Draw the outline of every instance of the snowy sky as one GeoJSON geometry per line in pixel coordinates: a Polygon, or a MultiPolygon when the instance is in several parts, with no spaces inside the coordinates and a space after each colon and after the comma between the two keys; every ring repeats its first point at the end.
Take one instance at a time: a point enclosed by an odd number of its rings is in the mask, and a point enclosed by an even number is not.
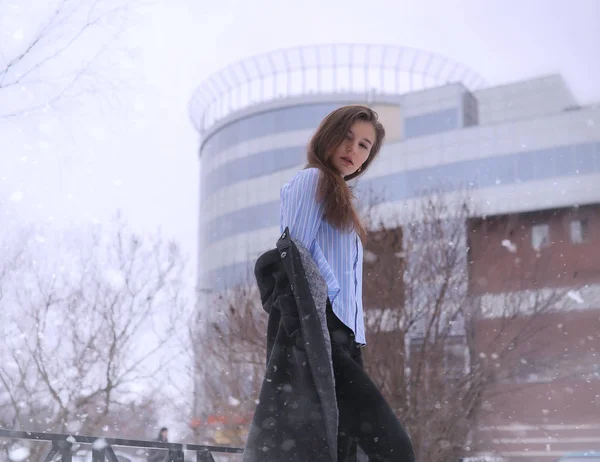
{"type": "MultiPolygon", "coordinates": [[[[131,13],[133,19],[118,44],[127,56],[112,61],[113,67],[104,68],[104,75],[114,76],[124,83],[116,90],[106,87],[88,99],[96,104],[64,104],[59,111],[0,120],[0,205],[11,222],[31,223],[60,229],[92,220],[107,222],[118,208],[134,227],[141,230],[161,229],[165,234],[177,238],[194,263],[198,217],[198,138],[188,118],[187,103],[194,89],[207,75],[240,58],[282,47],[306,44],[349,42],[394,44],[429,50],[468,65],[492,85],[558,72],[562,74],[581,104],[600,102],[600,0],[358,0],[250,1],[157,0],[131,13]]],[[[6,57],[26,43],[29,24],[17,7],[0,9],[0,51],[6,57]]],[[[49,0],[28,0],[27,18],[34,18],[37,4],[42,17],[49,0]]]]}

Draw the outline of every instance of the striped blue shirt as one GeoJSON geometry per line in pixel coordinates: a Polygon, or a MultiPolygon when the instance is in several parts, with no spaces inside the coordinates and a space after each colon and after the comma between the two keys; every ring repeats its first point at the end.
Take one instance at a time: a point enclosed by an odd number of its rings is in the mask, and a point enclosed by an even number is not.
{"type": "Polygon", "coordinates": [[[320,171],[316,167],[299,171],[281,190],[280,233],[288,226],[291,237],[300,241],[311,253],[328,287],[328,294],[334,312],[340,320],[354,332],[356,343],[366,344],[362,297],[363,249],[360,239],[355,231],[345,232],[332,227],[323,217],[324,203],[317,201],[317,190],[320,171]]]}

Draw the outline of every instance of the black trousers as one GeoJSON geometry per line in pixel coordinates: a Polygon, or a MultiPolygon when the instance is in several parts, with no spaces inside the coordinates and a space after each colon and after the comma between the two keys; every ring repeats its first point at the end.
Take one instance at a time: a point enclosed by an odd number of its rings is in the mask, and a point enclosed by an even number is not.
{"type": "Polygon", "coordinates": [[[369,462],[412,462],[416,460],[410,437],[379,390],[364,370],[361,349],[355,341],[353,332],[339,320],[332,310],[328,300],[327,307],[327,320],[331,338],[333,364],[337,401],[339,412],[338,439],[338,462],[354,462],[356,458],[356,443],[369,458],[369,462]]]}

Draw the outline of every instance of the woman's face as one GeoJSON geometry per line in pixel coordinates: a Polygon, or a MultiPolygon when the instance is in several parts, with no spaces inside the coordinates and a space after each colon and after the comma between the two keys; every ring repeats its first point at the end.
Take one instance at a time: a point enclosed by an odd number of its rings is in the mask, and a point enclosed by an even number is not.
{"type": "Polygon", "coordinates": [[[375,138],[375,130],[373,124],[369,122],[358,120],[353,124],[340,145],[335,150],[332,155],[332,164],[343,177],[350,175],[358,170],[369,157],[375,138]]]}

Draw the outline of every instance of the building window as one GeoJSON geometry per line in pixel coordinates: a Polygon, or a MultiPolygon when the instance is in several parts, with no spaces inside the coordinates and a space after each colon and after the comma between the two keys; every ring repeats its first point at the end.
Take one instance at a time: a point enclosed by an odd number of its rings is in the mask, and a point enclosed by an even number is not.
{"type": "Polygon", "coordinates": [[[459,380],[469,374],[469,351],[464,337],[458,337],[449,341],[445,348],[444,362],[445,370],[448,378],[452,380],[459,380]]]}
{"type": "Polygon", "coordinates": [[[584,218],[584,219],[571,220],[570,225],[570,238],[572,243],[577,244],[581,244],[587,240],[588,228],[588,220],[584,218]]]}
{"type": "Polygon", "coordinates": [[[521,359],[506,370],[503,382],[508,383],[550,383],[556,379],[556,364],[542,358],[528,358],[522,357],[521,359]]]}
{"type": "Polygon", "coordinates": [[[532,226],[532,247],[536,250],[538,250],[549,245],[550,244],[549,229],[549,224],[537,224],[532,226]]]}
{"type": "Polygon", "coordinates": [[[436,364],[443,369],[442,372],[446,380],[457,382],[463,379],[469,374],[470,366],[469,350],[464,336],[459,335],[455,336],[450,335],[445,340],[437,339],[442,342],[437,347],[432,343],[429,344],[424,357],[423,354],[424,338],[411,338],[410,342],[411,368],[416,368],[421,361],[427,376],[434,371],[430,368],[436,364]],[[435,350],[438,347],[444,348],[441,350],[435,350]],[[437,362],[440,358],[444,362],[437,362]]]}

